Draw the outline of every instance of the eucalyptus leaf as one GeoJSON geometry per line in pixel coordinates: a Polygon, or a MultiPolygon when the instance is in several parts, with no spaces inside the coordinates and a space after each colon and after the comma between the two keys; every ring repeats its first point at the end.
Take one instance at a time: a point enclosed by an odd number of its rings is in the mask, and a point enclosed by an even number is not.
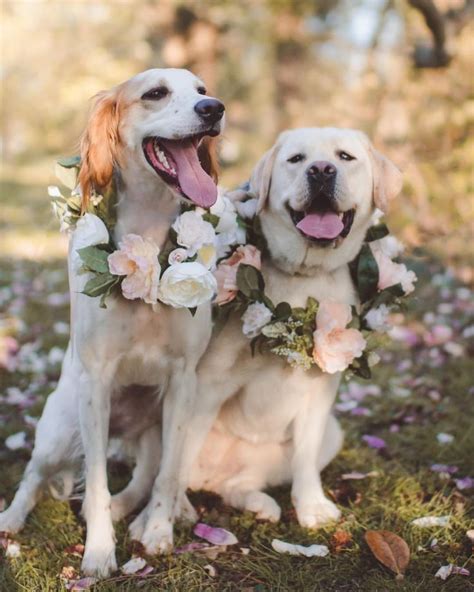
{"type": "Polygon", "coordinates": [[[382,223],[375,226],[370,227],[366,233],[365,242],[371,242],[383,238],[389,234],[389,228],[384,224],[382,223]]]}
{"type": "Polygon", "coordinates": [[[89,246],[77,250],[78,253],[87,269],[94,272],[103,273],[109,273],[108,258],[109,254],[107,251],[100,249],[96,246],[89,246]]]}
{"type": "Polygon", "coordinates": [[[63,168],[76,168],[80,167],[81,162],[81,158],[78,154],[74,156],[68,157],[63,157],[57,160],[57,164],[63,168]]]}
{"type": "Polygon", "coordinates": [[[368,244],[364,244],[357,259],[356,268],[356,278],[359,296],[362,303],[363,303],[376,295],[379,278],[378,266],[376,261],[368,244]]]}
{"type": "Polygon", "coordinates": [[[237,274],[237,286],[242,293],[250,299],[253,291],[256,291],[260,295],[264,290],[265,285],[263,277],[260,271],[251,265],[242,264],[238,267],[237,274]]]}
{"type": "Polygon", "coordinates": [[[121,278],[113,275],[109,273],[101,273],[88,280],[82,292],[84,294],[91,297],[97,297],[109,293],[110,289],[117,284],[120,283],[121,278]]]}
{"type": "Polygon", "coordinates": [[[286,302],[280,302],[276,307],[274,313],[275,318],[279,321],[286,321],[291,316],[292,312],[291,306],[286,302]]]}

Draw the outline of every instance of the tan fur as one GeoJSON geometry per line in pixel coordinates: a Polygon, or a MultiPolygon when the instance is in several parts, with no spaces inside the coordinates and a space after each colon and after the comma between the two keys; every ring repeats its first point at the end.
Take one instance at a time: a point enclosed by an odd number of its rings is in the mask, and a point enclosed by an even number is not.
{"type": "Polygon", "coordinates": [[[81,140],[81,166],[79,176],[79,182],[82,192],[82,210],[86,211],[92,191],[105,191],[112,179],[114,165],[118,163],[121,143],[119,132],[120,111],[117,88],[110,91],[104,91],[97,94],[88,121],[86,128],[81,140]]]}

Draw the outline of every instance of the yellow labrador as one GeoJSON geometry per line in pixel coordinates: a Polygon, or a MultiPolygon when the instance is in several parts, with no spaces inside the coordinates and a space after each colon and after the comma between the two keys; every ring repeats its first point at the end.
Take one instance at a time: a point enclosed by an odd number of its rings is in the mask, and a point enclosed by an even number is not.
{"type": "MultiPolygon", "coordinates": [[[[190,488],[212,490],[220,494],[228,504],[257,513],[258,518],[279,520],[280,509],[276,502],[263,491],[265,487],[292,482],[292,498],[300,525],[316,527],[339,517],[340,511],[323,493],[320,472],[337,454],[343,442],[343,434],[331,410],[342,374],[326,374],[314,367],[308,371],[293,368],[281,358],[272,354],[252,356],[239,318],[232,318],[211,343],[198,368],[199,393],[197,410],[189,430],[183,465],[188,472],[190,488]]],[[[310,128],[285,131],[256,166],[251,178],[251,190],[258,199],[257,209],[270,254],[262,266],[268,293],[273,302],[287,301],[293,306],[305,306],[307,298],[333,299],[352,305],[358,302],[347,264],[358,254],[375,208],[384,210],[401,189],[401,173],[392,163],[375,150],[363,132],[347,129],[310,128]]]]}

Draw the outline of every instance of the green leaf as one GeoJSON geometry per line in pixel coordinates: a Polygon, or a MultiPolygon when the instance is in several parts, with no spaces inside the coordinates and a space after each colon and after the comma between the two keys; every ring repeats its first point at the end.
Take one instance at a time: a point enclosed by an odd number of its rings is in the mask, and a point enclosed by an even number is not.
{"type": "Polygon", "coordinates": [[[260,271],[251,265],[242,264],[238,267],[237,274],[237,286],[242,293],[250,299],[252,296],[252,292],[254,291],[258,292],[259,296],[263,294],[265,285],[263,277],[260,271]]]}
{"type": "Polygon", "coordinates": [[[366,242],[371,242],[383,238],[389,234],[389,228],[384,224],[382,223],[375,226],[370,227],[367,232],[365,239],[366,242]]]}
{"type": "Polygon", "coordinates": [[[111,288],[120,282],[121,278],[113,275],[109,273],[101,273],[90,279],[86,284],[82,292],[84,294],[91,297],[97,297],[106,294],[106,295],[110,293],[111,288]]]}
{"type": "Polygon", "coordinates": [[[220,219],[218,216],[208,211],[202,216],[203,220],[209,222],[215,229],[219,223],[220,219]]]}
{"type": "Polygon", "coordinates": [[[292,312],[291,306],[286,302],[280,302],[276,307],[274,313],[275,318],[279,321],[286,321],[291,316],[292,312]]]}
{"type": "Polygon", "coordinates": [[[103,273],[109,273],[108,259],[109,253],[106,251],[95,246],[89,246],[77,250],[78,253],[87,269],[94,272],[103,273]]]}
{"type": "Polygon", "coordinates": [[[193,307],[188,309],[190,312],[193,318],[195,316],[197,309],[197,307],[193,307]]]}
{"type": "Polygon", "coordinates": [[[57,160],[57,164],[62,167],[65,168],[75,168],[80,166],[81,162],[81,158],[78,154],[74,156],[68,157],[63,157],[57,160]]]}
{"type": "Polygon", "coordinates": [[[379,279],[379,273],[377,263],[368,244],[364,244],[357,259],[356,268],[356,281],[361,302],[363,303],[373,297],[377,294],[377,287],[379,279]]]}
{"type": "Polygon", "coordinates": [[[365,379],[370,379],[372,374],[368,362],[367,356],[364,354],[355,360],[349,367],[349,368],[355,375],[365,379]]]}

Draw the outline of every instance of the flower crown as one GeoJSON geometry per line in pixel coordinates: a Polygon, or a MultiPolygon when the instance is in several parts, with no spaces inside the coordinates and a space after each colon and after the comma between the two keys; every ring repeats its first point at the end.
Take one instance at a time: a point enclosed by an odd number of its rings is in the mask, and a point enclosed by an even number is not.
{"type": "Polygon", "coordinates": [[[389,314],[402,304],[402,299],[414,290],[415,273],[396,260],[404,249],[401,243],[390,234],[385,224],[377,224],[369,229],[359,253],[349,266],[361,302],[357,307],[330,300],[318,302],[309,296],[305,307],[292,307],[286,302],[273,303],[265,291],[265,283],[261,270],[261,254],[267,250],[252,199],[235,205],[223,194],[209,212],[201,208],[186,205],[172,226],[167,242],[162,250],[152,241],[133,234],[125,235],[116,247],[111,236],[115,221],[115,196],[112,190],[106,196],[92,195],[87,213],[81,214],[80,193],[76,182],[81,160],[73,158],[58,161],[57,174],[62,183],[72,189],[70,197],[64,197],[58,187],[49,187],[53,208],[61,223],[61,230],[74,230],[74,241],[80,261],[77,270],[91,275],[82,292],[90,297],[99,297],[104,308],[107,296],[121,294],[129,300],[140,299],[154,306],[159,302],[178,308],[189,308],[193,315],[197,306],[213,300],[213,312],[216,326],[225,321],[231,313],[241,313],[243,334],[249,338],[252,352],[270,352],[286,359],[291,365],[308,370],[314,365],[327,374],[348,369],[358,376],[370,378],[372,366],[380,360],[375,350],[384,340],[384,334],[390,327],[389,314]]]}

